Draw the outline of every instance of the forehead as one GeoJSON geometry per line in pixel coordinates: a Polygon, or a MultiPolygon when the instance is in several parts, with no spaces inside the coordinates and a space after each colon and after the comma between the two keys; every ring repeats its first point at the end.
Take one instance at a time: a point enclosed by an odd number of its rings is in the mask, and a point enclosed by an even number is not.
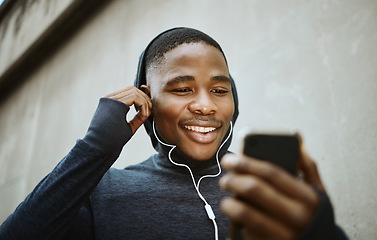
{"type": "Polygon", "coordinates": [[[229,76],[227,63],[221,51],[214,47],[205,43],[200,42],[198,43],[188,43],[182,44],[164,54],[160,61],[147,69],[147,78],[150,84],[151,83],[157,80],[161,83],[161,76],[174,75],[178,75],[180,74],[193,76],[203,73],[211,75],[218,75],[229,76]]]}

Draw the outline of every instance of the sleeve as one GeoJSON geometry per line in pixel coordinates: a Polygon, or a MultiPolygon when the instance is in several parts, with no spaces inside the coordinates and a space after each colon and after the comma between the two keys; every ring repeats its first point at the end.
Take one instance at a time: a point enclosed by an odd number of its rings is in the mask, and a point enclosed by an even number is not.
{"type": "Polygon", "coordinates": [[[340,227],[336,225],[334,215],[333,208],[330,200],[326,193],[320,191],[315,189],[318,194],[319,194],[320,200],[319,206],[311,222],[307,228],[302,232],[298,239],[299,240],[315,240],[319,239],[324,240],[346,240],[348,239],[346,235],[340,227]]]}
{"type": "Polygon", "coordinates": [[[107,171],[118,157],[123,147],[132,136],[132,130],[125,120],[129,107],[123,103],[109,98],[101,98],[97,109],[85,137],[77,142],[71,151],[58,164],[35,188],[0,227],[0,239],[63,239],[75,239],[68,237],[77,235],[81,239],[90,239],[93,233],[91,215],[89,208],[85,203],[89,200],[90,195],[107,171]]]}

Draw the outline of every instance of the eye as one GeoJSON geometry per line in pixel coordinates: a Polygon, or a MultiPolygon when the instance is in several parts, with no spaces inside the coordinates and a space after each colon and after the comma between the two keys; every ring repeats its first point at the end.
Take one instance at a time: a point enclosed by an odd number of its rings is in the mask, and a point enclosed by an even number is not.
{"type": "Polygon", "coordinates": [[[228,89],[220,88],[214,88],[216,89],[212,89],[211,92],[217,95],[226,95],[229,91],[228,89]]]}
{"type": "Polygon", "coordinates": [[[172,90],[173,93],[180,95],[182,95],[190,93],[193,91],[191,88],[185,87],[183,88],[177,88],[172,90]]]}

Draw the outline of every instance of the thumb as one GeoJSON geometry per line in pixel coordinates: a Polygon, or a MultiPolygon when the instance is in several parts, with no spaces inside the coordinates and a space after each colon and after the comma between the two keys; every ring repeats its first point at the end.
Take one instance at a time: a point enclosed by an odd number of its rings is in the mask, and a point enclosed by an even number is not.
{"type": "Polygon", "coordinates": [[[306,152],[302,145],[300,148],[300,156],[298,165],[299,169],[300,170],[301,170],[304,176],[304,181],[311,185],[315,187],[319,190],[323,192],[326,192],[325,188],[320,177],[317,167],[316,163],[312,160],[306,152]]]}
{"type": "Polygon", "coordinates": [[[132,130],[132,134],[136,134],[135,133],[138,129],[147,119],[150,115],[151,110],[147,107],[142,106],[141,108],[133,118],[133,119],[129,121],[129,125],[130,125],[132,130]]]}

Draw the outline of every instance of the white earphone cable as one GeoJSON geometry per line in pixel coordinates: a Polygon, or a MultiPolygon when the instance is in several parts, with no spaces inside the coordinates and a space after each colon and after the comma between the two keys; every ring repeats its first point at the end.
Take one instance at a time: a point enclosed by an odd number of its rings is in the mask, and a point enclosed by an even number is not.
{"type": "Polygon", "coordinates": [[[158,137],[156,133],[154,121],[153,121],[152,125],[153,131],[154,134],[159,143],[163,145],[171,148],[168,154],[168,157],[171,163],[177,166],[179,166],[187,168],[189,172],[194,186],[198,195],[202,200],[205,204],[205,209],[210,220],[211,219],[212,220],[215,230],[215,240],[218,240],[218,229],[214,214],[212,208],[207,202],[206,200],[201,193],[199,187],[200,187],[200,183],[204,178],[213,177],[213,178],[218,177],[221,173],[221,167],[219,162],[219,158],[218,156],[221,149],[224,145],[229,139],[232,133],[233,129],[233,126],[231,121],[230,124],[230,131],[227,137],[223,143],[221,144],[216,153],[216,158],[218,169],[219,170],[217,174],[212,175],[208,175],[202,176],[196,184],[195,179],[192,171],[188,165],[174,162],[171,157],[171,155],[176,146],[162,142],[158,137]]]}

